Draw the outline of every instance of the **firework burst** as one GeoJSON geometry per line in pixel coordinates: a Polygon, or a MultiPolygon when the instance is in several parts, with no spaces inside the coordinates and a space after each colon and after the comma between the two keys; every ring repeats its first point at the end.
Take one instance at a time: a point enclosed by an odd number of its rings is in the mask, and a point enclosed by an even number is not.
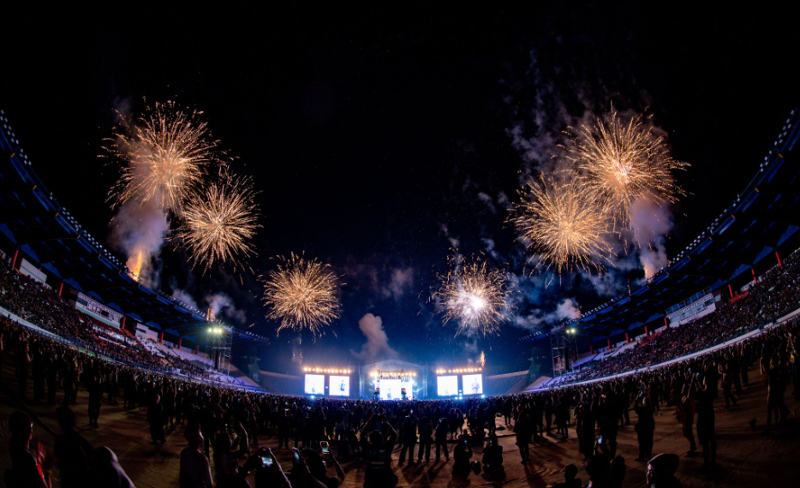
{"type": "Polygon", "coordinates": [[[250,241],[260,226],[257,222],[259,213],[254,201],[255,193],[252,179],[242,177],[230,176],[220,182],[212,183],[201,193],[195,194],[184,206],[182,222],[176,233],[179,242],[189,251],[194,265],[200,264],[205,271],[216,262],[232,263],[235,268],[240,258],[256,254],[250,241]]]}
{"type": "Polygon", "coordinates": [[[613,252],[608,242],[609,209],[596,198],[589,187],[585,185],[572,173],[567,173],[558,178],[541,176],[539,182],[532,182],[519,192],[521,202],[516,204],[510,220],[516,228],[521,241],[539,257],[539,261],[549,268],[553,268],[557,273],[577,267],[585,270],[591,268],[602,269],[602,260],[613,252]]]}
{"type": "Polygon", "coordinates": [[[612,112],[604,120],[597,118],[595,125],[583,125],[574,137],[574,142],[568,149],[570,157],[581,174],[583,182],[612,213],[615,225],[630,227],[630,208],[635,201],[643,199],[659,205],[675,202],[684,193],[676,182],[672,171],[685,169],[689,164],[677,161],[671,157],[664,137],[655,134],[640,115],[630,119],[627,123],[620,118],[616,112],[612,112]]]}
{"type": "Polygon", "coordinates": [[[501,323],[509,319],[511,307],[506,299],[508,279],[505,273],[499,269],[488,266],[486,262],[476,258],[469,260],[457,254],[449,258],[451,270],[445,275],[440,276],[439,288],[434,292],[432,298],[442,310],[445,324],[454,320],[458,325],[456,336],[464,332],[479,332],[484,336],[497,332],[501,323]]]}
{"type": "Polygon", "coordinates": [[[115,129],[115,133],[104,148],[107,156],[119,162],[123,173],[118,182],[111,191],[109,199],[117,206],[130,201],[137,201],[141,203],[153,202],[166,212],[181,213],[184,204],[200,185],[211,164],[225,164],[226,154],[218,148],[218,141],[212,139],[206,122],[201,119],[201,112],[182,112],[173,101],[148,108],[137,120],[130,120],[120,115],[121,122],[115,129]]]}
{"type": "Polygon", "coordinates": [[[296,331],[306,329],[315,335],[324,327],[340,316],[339,289],[339,280],[329,266],[314,259],[309,260],[291,253],[289,258],[280,257],[278,267],[262,280],[264,287],[263,302],[268,309],[267,318],[282,321],[277,333],[284,329],[289,328],[296,331]]]}

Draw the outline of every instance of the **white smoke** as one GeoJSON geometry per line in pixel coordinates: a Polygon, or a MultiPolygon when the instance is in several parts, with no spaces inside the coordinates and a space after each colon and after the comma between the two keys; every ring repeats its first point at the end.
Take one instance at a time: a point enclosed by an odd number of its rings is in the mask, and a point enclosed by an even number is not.
{"type": "Polygon", "coordinates": [[[121,206],[111,223],[111,231],[109,239],[111,245],[126,255],[128,269],[138,276],[138,281],[152,288],[157,288],[160,283],[160,252],[169,229],[169,223],[163,210],[151,202],[144,204],[134,201],[129,201],[121,206]]]}
{"type": "Polygon", "coordinates": [[[303,361],[302,343],[302,339],[300,337],[296,337],[291,341],[292,347],[292,354],[291,361],[298,364],[302,365],[303,361]]]}
{"type": "Polygon", "coordinates": [[[566,298],[558,305],[555,311],[551,315],[555,321],[566,320],[573,320],[580,317],[580,311],[576,302],[570,298],[566,298]]]}
{"type": "Polygon", "coordinates": [[[490,238],[480,238],[485,247],[485,251],[495,259],[495,260],[502,261],[502,257],[496,250],[496,244],[494,240],[490,238]]]}
{"type": "Polygon", "coordinates": [[[554,311],[547,313],[537,310],[530,314],[526,315],[521,314],[514,317],[513,324],[521,328],[534,331],[540,330],[543,326],[556,324],[565,320],[573,320],[580,317],[580,312],[577,302],[571,298],[566,298],[556,306],[554,311]]]}
{"type": "Polygon", "coordinates": [[[511,203],[509,198],[508,197],[504,192],[500,191],[498,194],[498,198],[497,201],[500,206],[507,210],[511,207],[511,203]]]}
{"type": "Polygon", "coordinates": [[[487,208],[491,213],[496,214],[497,210],[494,204],[493,200],[491,196],[484,192],[479,192],[477,195],[479,200],[486,205],[487,208]]]}
{"type": "Polygon", "coordinates": [[[409,267],[407,268],[396,268],[392,270],[390,281],[388,284],[381,289],[381,294],[387,298],[391,297],[398,301],[404,294],[406,289],[413,286],[414,276],[414,272],[413,268],[409,267]]]}
{"type": "Polygon", "coordinates": [[[212,316],[218,318],[221,314],[242,324],[243,324],[248,320],[245,312],[236,308],[231,297],[224,293],[217,293],[215,294],[205,296],[205,300],[207,303],[212,316]]]}
{"type": "Polygon", "coordinates": [[[452,248],[454,249],[458,249],[460,244],[459,240],[455,237],[450,235],[449,230],[446,224],[440,224],[440,228],[442,232],[449,241],[452,248]]]}
{"type": "Polygon", "coordinates": [[[182,289],[178,288],[176,279],[173,276],[170,280],[170,287],[172,291],[171,297],[176,300],[182,302],[196,309],[200,310],[195,300],[188,292],[182,289]]]}
{"type": "Polygon", "coordinates": [[[672,227],[671,215],[665,207],[657,205],[646,199],[640,199],[631,206],[631,222],[634,232],[634,240],[640,248],[639,258],[645,272],[645,277],[649,278],[668,263],[665,245],[666,236],[672,227]]]}
{"type": "Polygon", "coordinates": [[[609,268],[606,272],[598,274],[593,274],[585,271],[581,271],[581,277],[589,283],[597,295],[601,297],[613,297],[625,292],[625,282],[618,277],[613,268],[609,268]]]}
{"type": "Polygon", "coordinates": [[[351,351],[354,356],[366,362],[370,362],[380,358],[394,358],[398,357],[398,353],[388,345],[388,337],[383,328],[381,318],[370,313],[368,313],[359,320],[359,328],[367,339],[366,343],[362,345],[360,352],[351,351]]]}
{"type": "MultiPolygon", "coordinates": [[[[468,353],[474,354],[478,354],[478,346],[476,337],[470,337],[465,340],[462,345],[464,351],[468,353]]],[[[469,361],[473,361],[471,358],[469,361]]]]}

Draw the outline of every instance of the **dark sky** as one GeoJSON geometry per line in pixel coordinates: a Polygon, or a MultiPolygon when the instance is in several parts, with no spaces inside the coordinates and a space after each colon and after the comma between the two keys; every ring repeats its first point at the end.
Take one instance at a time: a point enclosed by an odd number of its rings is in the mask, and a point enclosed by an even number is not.
{"type": "MultiPolygon", "coordinates": [[[[408,361],[461,364],[486,350],[488,365],[499,372],[525,367],[531,351],[517,341],[530,331],[508,324],[495,339],[454,337],[427,301],[437,273],[444,272],[452,238],[464,254],[483,252],[496,264],[520,275],[522,252],[507,224],[504,197],[515,200],[521,172],[538,166],[522,154],[511,135],[515,127],[525,140],[541,141],[587,115],[610,110],[646,112],[667,135],[675,157],[692,165],[678,180],[690,194],[672,209],[674,225],[666,247],[672,257],[706,227],[749,181],[798,100],[793,60],[798,50],[798,22],[776,12],[704,12],[646,6],[609,8],[599,5],[508,11],[361,10],[249,11],[192,10],[26,11],[3,21],[0,101],[35,169],[59,199],[94,236],[107,236],[111,213],[104,201],[117,173],[96,157],[114,122],[114,108],[142,109],[147,103],[169,100],[204,111],[214,134],[238,159],[235,169],[256,178],[264,226],[257,238],[258,257],[249,261],[256,273],[266,273],[274,264],[269,257],[301,251],[330,263],[343,277],[343,316],[315,343],[306,335],[301,346],[307,364],[357,361],[353,354],[365,341],[357,322],[368,312],[381,317],[391,346],[408,361]],[[392,276],[411,278],[392,288],[392,276]]],[[[255,278],[247,275],[243,285],[222,269],[203,277],[189,270],[181,253],[167,248],[163,254],[162,288],[170,294],[170,279],[202,304],[205,295],[225,290],[257,331],[274,337],[276,324],[267,321],[256,297],[260,290],[255,278]]],[[[545,289],[537,285],[542,279],[526,280],[519,312],[522,319],[550,315],[566,297],[587,310],[605,301],[584,277],[567,277],[545,289]]],[[[297,334],[284,333],[262,352],[267,368],[288,371],[297,334]]],[[[640,271],[610,275],[616,292],[642,276],[640,271]]]]}

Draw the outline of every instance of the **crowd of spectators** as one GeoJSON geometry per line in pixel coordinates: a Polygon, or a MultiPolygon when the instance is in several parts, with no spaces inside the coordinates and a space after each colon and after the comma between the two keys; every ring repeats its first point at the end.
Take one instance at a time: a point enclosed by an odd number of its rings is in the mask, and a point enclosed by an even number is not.
{"type": "Polygon", "coordinates": [[[80,312],[71,304],[50,287],[16,271],[3,261],[0,265],[0,305],[16,315],[50,332],[92,351],[128,365],[163,373],[176,373],[192,378],[210,380],[214,375],[218,381],[222,379],[220,375],[199,364],[190,362],[176,355],[168,354],[161,355],[155,354],[142,345],[137,339],[130,337],[126,339],[119,333],[113,333],[80,312]]]}
{"type": "MultiPolygon", "coordinates": [[[[616,434],[619,428],[630,423],[630,409],[635,410],[642,462],[647,461],[659,446],[653,446],[652,411],[669,406],[679,408],[689,399],[695,402],[687,436],[694,452],[693,420],[697,418],[697,433],[707,467],[715,464],[715,439],[708,418],[718,389],[729,384],[739,390],[752,363],[776,372],[770,377],[776,391],[782,392],[791,380],[788,371],[778,366],[792,364],[790,359],[796,352],[797,323],[789,323],[715,353],[650,372],[644,372],[588,385],[568,386],[554,390],[482,399],[381,402],[362,400],[316,399],[262,394],[181,381],[85,355],[60,342],[33,334],[7,319],[1,319],[0,334],[7,350],[14,351],[17,379],[23,386],[28,379],[28,364],[45,359],[44,376],[33,374],[34,401],[45,398],[54,405],[57,391],[63,394],[61,406],[74,407],[78,387],[88,389],[90,418],[98,419],[99,403],[115,403],[121,390],[127,409],[146,406],[152,442],[162,443],[165,428],[187,426],[187,438],[195,451],[211,460],[218,486],[238,486],[246,472],[263,468],[249,462],[262,434],[277,433],[282,449],[298,449],[297,471],[285,478],[289,484],[301,473],[312,473],[322,443],[328,443],[337,460],[346,462],[362,460],[376,470],[375,485],[391,485],[391,457],[370,459],[370,452],[391,452],[396,444],[402,445],[410,464],[431,462],[431,445],[435,443],[433,464],[453,458],[453,475],[465,477],[482,466],[487,476],[503,478],[503,452],[495,437],[498,428],[513,428],[523,463],[531,462],[526,454],[532,441],[546,435],[570,438],[570,429],[588,462],[609,464],[596,472],[598,476],[610,476],[615,463],[624,467],[624,461],[616,461],[616,434]],[[482,462],[470,461],[475,446],[482,447],[482,462]],[[497,426],[497,420],[507,418],[509,425],[497,426]],[[49,371],[55,371],[56,381],[51,384],[49,371]],[[421,445],[417,457],[413,446],[421,445]]],[[[784,416],[778,400],[774,400],[776,421],[784,416]]],[[[277,467],[263,476],[278,476],[277,467]]],[[[797,370],[793,370],[792,381],[797,382],[797,370]]]]}
{"type": "Polygon", "coordinates": [[[667,328],[640,341],[636,346],[603,359],[583,363],[578,370],[564,376],[552,384],[566,384],[599,378],[647,367],[720,344],[757,328],[765,323],[797,308],[800,295],[797,280],[800,275],[800,254],[796,253],[785,260],[781,266],[776,266],[762,276],[743,293],[727,303],[719,305],[715,312],[685,324],[667,328]]]}
{"type": "MultiPolygon", "coordinates": [[[[634,409],[640,448],[639,462],[651,462],[652,472],[669,477],[675,472],[672,458],[652,457],[659,447],[653,443],[653,411],[668,406],[677,408],[691,454],[701,445],[705,468],[712,469],[716,462],[713,403],[720,388],[734,401],[752,365],[757,363],[770,383],[769,411],[778,425],[785,417],[784,391],[791,382],[799,394],[796,364],[798,323],[787,323],[721,350],[665,367],[599,382],[507,396],[453,400],[380,401],[298,397],[267,394],[178,379],[164,374],[138,349],[127,364],[84,353],[74,345],[39,334],[4,317],[0,321],[0,361],[13,361],[20,399],[27,396],[29,380],[33,383],[33,401],[68,409],[77,408],[77,391],[87,389],[89,422],[100,429],[102,404],[116,404],[121,393],[126,409],[146,408],[150,439],[157,444],[165,442],[165,429],[184,428],[189,447],[181,453],[181,480],[188,479],[186,486],[205,486],[216,478],[218,486],[247,486],[244,475],[254,470],[266,486],[316,486],[314,480],[327,486],[338,486],[346,476],[337,462],[363,462],[368,473],[365,486],[391,486],[398,481],[393,472],[391,454],[396,444],[402,446],[400,464],[430,463],[453,462],[453,477],[465,478],[483,469],[488,479],[503,479],[505,454],[496,437],[497,430],[513,429],[523,465],[530,463],[529,446],[544,435],[576,440],[587,461],[587,473],[594,482],[620,487],[625,476],[625,462],[616,453],[616,431],[630,423],[634,409]],[[293,451],[293,470],[285,475],[278,462],[267,463],[273,451],[258,447],[260,435],[278,435],[279,448],[293,451]],[[336,470],[336,477],[328,477],[323,458],[336,470]],[[476,446],[483,459],[473,461],[476,446]]],[[[636,349],[635,358],[648,347],[651,363],[660,360],[657,339],[672,358],[751,329],[753,324],[796,305],[794,281],[783,272],[767,275],[747,296],[721,309],[716,315],[663,333],[636,349]],[[674,343],[691,338],[689,348],[674,343]],[[769,315],[764,317],[759,308],[766,305],[769,315]],[[684,326],[691,334],[679,335],[684,326]]],[[[91,337],[91,327],[82,328],[74,315],[51,290],[6,271],[0,279],[0,303],[26,319],[76,343],[85,344],[91,337]]],[[[40,468],[70,469],[75,467],[30,446],[27,422],[16,418],[20,452],[35,452],[34,460],[40,468]]],[[[95,452],[110,472],[122,471],[112,452],[95,452]]],[[[603,371],[623,370],[634,362],[603,371]]],[[[90,459],[80,465],[88,470],[94,461],[90,459]]],[[[30,458],[21,455],[17,461],[29,464],[30,458]]],[[[567,482],[574,481],[574,472],[568,472],[567,482]]]]}

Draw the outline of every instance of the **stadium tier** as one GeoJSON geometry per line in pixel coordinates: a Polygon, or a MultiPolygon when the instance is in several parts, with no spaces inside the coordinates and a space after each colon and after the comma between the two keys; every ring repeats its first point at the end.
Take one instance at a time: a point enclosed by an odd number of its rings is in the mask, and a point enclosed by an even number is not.
{"type": "MultiPolygon", "coordinates": [[[[578,331],[578,345],[581,353],[597,352],[614,345],[624,343],[678,321],[687,306],[714,291],[728,299],[732,299],[736,291],[761,278],[766,271],[778,265],[800,246],[800,222],[797,217],[800,213],[800,161],[797,145],[800,134],[800,112],[793,110],[773,146],[762,162],[752,161],[754,177],[748,185],[714,221],[666,266],[653,275],[640,287],[582,314],[576,322],[569,324],[578,331]]],[[[542,333],[528,336],[529,342],[546,338],[542,333]]]]}
{"type": "MultiPolygon", "coordinates": [[[[0,315],[0,340],[4,377],[19,403],[32,397],[40,415],[52,415],[55,404],[70,408],[85,398],[89,423],[97,427],[102,402],[119,423],[131,419],[133,432],[163,446],[170,442],[164,432],[188,423],[190,443],[200,431],[208,442],[193,447],[213,455],[216,477],[224,480],[228,474],[252,479],[253,463],[265,463],[263,454],[250,456],[252,446],[270,445],[276,451],[291,444],[316,449],[328,442],[341,462],[357,464],[374,447],[362,432],[378,427],[392,444],[399,439],[405,450],[424,438],[457,457],[473,447],[489,454],[492,446],[518,449],[524,465],[532,441],[542,444],[547,433],[580,456],[616,455],[620,426],[629,423],[632,409],[642,429],[656,432],[656,410],[665,405],[677,409],[684,429],[693,429],[686,398],[695,401],[698,418],[713,411],[714,393],[720,389],[726,404],[737,404],[737,393],[746,389],[755,365],[769,380],[769,417],[752,420],[750,428],[786,421],[785,389],[791,383],[800,394],[798,368],[788,372],[797,354],[800,259],[798,254],[800,189],[792,187],[800,173],[800,158],[794,158],[798,117],[794,116],[748,189],[683,253],[641,287],[569,325],[583,354],[569,361],[566,373],[556,378],[532,377],[523,371],[484,377],[483,367],[429,368],[395,359],[355,368],[308,369],[301,376],[259,371],[259,384],[236,370],[219,371],[219,360],[201,353],[190,332],[209,325],[202,314],[134,281],[120,261],[91,238],[46,190],[12,137],[0,129],[0,233],[0,315]],[[579,442],[567,444],[573,426],[579,442]],[[124,408],[113,411],[121,392],[124,408]],[[146,405],[146,417],[135,412],[146,405]]],[[[654,441],[638,438],[640,460],[654,455],[654,441]]],[[[123,458],[144,474],[149,468],[143,456],[123,458]]],[[[704,452],[709,450],[707,424],[696,426],[704,452]]],[[[256,335],[232,329],[237,340],[263,340],[256,335]]],[[[112,446],[127,453],[132,435],[112,446]]],[[[491,464],[483,464],[490,476],[498,475],[491,464]]],[[[282,453],[278,461],[292,461],[282,453]]]]}

